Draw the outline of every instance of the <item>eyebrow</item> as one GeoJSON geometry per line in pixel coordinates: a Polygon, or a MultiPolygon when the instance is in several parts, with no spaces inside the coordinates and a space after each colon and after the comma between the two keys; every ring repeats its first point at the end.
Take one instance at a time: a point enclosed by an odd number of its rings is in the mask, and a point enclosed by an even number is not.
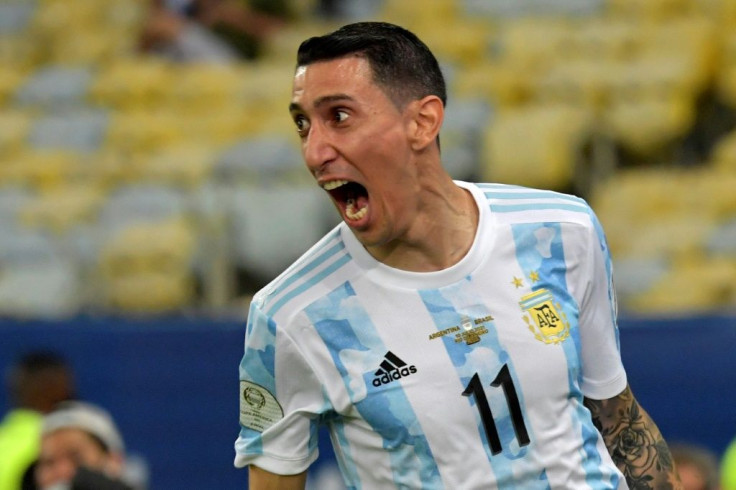
{"type": "MultiPolygon", "coordinates": [[[[313,106],[316,109],[325,104],[334,102],[345,101],[353,101],[354,98],[346,94],[336,94],[332,95],[327,95],[320,97],[314,101],[313,106]]],[[[302,107],[299,103],[292,102],[289,106],[289,113],[298,112],[304,112],[302,107]]]]}

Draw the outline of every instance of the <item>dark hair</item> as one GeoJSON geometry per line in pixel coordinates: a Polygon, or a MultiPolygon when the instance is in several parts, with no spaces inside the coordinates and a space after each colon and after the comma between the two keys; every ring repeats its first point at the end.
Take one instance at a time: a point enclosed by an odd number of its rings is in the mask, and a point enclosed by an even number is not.
{"type": "Polygon", "coordinates": [[[372,69],[375,82],[384,89],[393,102],[399,107],[411,100],[417,100],[429,95],[437,95],[445,106],[447,97],[445,81],[437,60],[428,47],[413,33],[399,26],[382,22],[359,22],[346,25],[329,34],[310,38],[301,43],[297,56],[297,66],[304,66],[315,62],[332,60],[350,55],[361,56],[367,59],[372,69]]]}
{"type": "Polygon", "coordinates": [[[5,380],[11,398],[18,400],[21,396],[26,384],[34,382],[33,378],[43,373],[55,371],[59,372],[64,371],[70,372],[70,366],[64,357],[52,351],[39,350],[26,353],[19,357],[13,365],[9,367],[5,374],[5,380]]]}

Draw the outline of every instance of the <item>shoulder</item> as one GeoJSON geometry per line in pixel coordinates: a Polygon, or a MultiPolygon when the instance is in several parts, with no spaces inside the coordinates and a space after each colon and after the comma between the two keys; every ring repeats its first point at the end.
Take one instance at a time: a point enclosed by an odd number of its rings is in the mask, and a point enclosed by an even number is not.
{"type": "Polygon", "coordinates": [[[299,311],[302,307],[346,280],[346,265],[352,260],[346,248],[341,233],[342,223],[333,229],[278,276],[254,295],[251,306],[257,308],[269,317],[282,316],[299,311]]]}
{"type": "Polygon", "coordinates": [[[553,222],[577,224],[588,227],[595,227],[597,221],[591,208],[585,200],[576,196],[559,192],[504,184],[477,183],[477,188],[483,193],[485,201],[498,222],[509,224],[524,223],[553,222]]]}

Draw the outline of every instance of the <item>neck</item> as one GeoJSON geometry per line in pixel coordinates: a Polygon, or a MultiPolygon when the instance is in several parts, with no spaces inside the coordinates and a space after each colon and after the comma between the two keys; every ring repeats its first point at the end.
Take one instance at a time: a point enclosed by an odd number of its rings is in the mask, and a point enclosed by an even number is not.
{"type": "Polygon", "coordinates": [[[382,263],[395,268],[416,272],[429,272],[443,270],[456,264],[468,253],[474,240],[478,225],[479,211],[471,193],[455,184],[450,177],[434,179],[422,183],[421,196],[416,213],[408,229],[401,239],[380,246],[368,248],[369,253],[382,263]]]}

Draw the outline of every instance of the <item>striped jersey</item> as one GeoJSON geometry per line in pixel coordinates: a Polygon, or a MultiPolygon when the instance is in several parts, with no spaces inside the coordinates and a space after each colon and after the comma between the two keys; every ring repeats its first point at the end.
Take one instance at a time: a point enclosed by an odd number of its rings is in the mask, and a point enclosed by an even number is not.
{"type": "Polygon", "coordinates": [[[416,273],[391,268],[373,259],[343,222],[252,299],[245,336],[245,352],[240,365],[240,434],[235,444],[235,466],[256,465],[279,475],[303,472],[317,457],[317,436],[320,425],[329,427],[336,457],[348,489],[441,489],[536,488],[594,489],[627,488],[582,400],[613,398],[625,389],[627,381],[620,357],[610,259],[603,232],[591,208],[581,199],[563,194],[504,185],[456,183],[472,192],[479,209],[478,231],[470,250],[460,262],[440,272],[416,273]]]}

